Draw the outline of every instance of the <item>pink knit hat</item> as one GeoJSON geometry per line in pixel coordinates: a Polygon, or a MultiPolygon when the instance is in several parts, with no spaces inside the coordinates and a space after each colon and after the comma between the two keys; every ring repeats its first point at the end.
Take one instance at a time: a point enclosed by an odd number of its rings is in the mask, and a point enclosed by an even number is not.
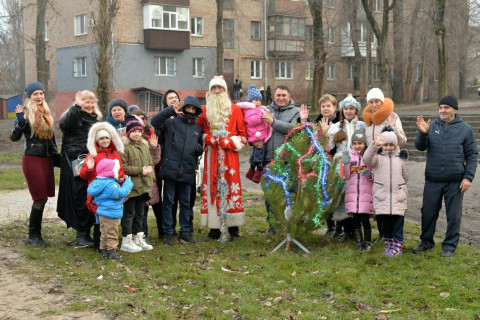
{"type": "Polygon", "coordinates": [[[393,128],[391,126],[387,126],[382,129],[382,131],[381,135],[384,139],[384,143],[390,143],[396,146],[398,146],[398,139],[395,133],[393,128]]]}
{"type": "Polygon", "coordinates": [[[113,160],[109,159],[103,159],[97,164],[96,169],[98,178],[99,177],[108,177],[117,178],[118,176],[119,164],[117,159],[113,160]]]}

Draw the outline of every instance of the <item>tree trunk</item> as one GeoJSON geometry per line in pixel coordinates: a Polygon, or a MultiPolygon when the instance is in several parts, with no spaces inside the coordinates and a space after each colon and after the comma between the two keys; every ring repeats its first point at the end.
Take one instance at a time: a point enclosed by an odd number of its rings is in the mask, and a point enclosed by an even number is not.
{"type": "MultiPolygon", "coordinates": [[[[372,70],[372,45],[371,45],[373,41],[373,32],[371,26],[369,25],[367,29],[367,37],[366,58],[366,81],[365,94],[365,98],[366,100],[366,95],[369,90],[373,87],[372,70]]],[[[368,6],[371,7],[371,0],[368,0],[368,6]]]]}
{"type": "Polygon", "coordinates": [[[35,45],[36,53],[37,75],[37,81],[41,82],[44,86],[45,90],[45,96],[48,97],[48,75],[46,55],[45,36],[44,29],[45,31],[45,16],[46,10],[47,0],[37,0],[37,11],[36,22],[35,45]]]}
{"type": "MultiPolygon", "coordinates": [[[[360,73],[362,61],[362,57],[358,42],[358,29],[357,12],[358,8],[357,7],[357,0],[351,0],[349,5],[350,9],[349,12],[350,28],[350,32],[353,46],[354,50],[353,69],[353,96],[359,96],[360,90],[360,73]]],[[[366,45],[368,46],[368,40],[366,45]]]]}
{"type": "Polygon", "coordinates": [[[459,98],[466,98],[466,87],[467,65],[467,52],[466,48],[468,48],[470,44],[470,40],[469,27],[468,25],[470,13],[469,12],[468,0],[463,0],[460,5],[461,7],[461,19],[460,17],[461,25],[461,41],[460,48],[465,48],[465,50],[458,50],[459,56],[459,98]]]}
{"type": "Polygon", "coordinates": [[[445,0],[435,0],[435,30],[437,46],[439,76],[438,81],[438,99],[445,95],[447,91],[447,69],[446,40],[446,29],[444,24],[445,4],[445,0]]]}
{"type": "Polygon", "coordinates": [[[317,99],[322,95],[323,89],[323,82],[325,71],[325,59],[326,55],[324,47],[323,24],[323,0],[310,0],[309,5],[310,10],[313,20],[313,47],[314,69],[313,89],[312,96],[312,106],[315,106],[317,99]]]}
{"type": "Polygon", "coordinates": [[[403,1],[396,1],[393,10],[393,39],[394,61],[393,89],[392,97],[394,101],[399,102],[404,101],[405,98],[403,80],[404,82],[404,71],[403,36],[404,38],[403,30],[404,28],[403,1]]]}
{"type": "Polygon", "coordinates": [[[217,13],[216,28],[217,50],[217,75],[223,75],[223,56],[224,52],[223,37],[223,0],[216,0],[217,6],[217,13]]]}
{"type": "Polygon", "coordinates": [[[428,40],[424,37],[424,41],[423,50],[422,60],[420,78],[418,90],[417,101],[418,104],[422,104],[424,100],[424,91],[426,74],[427,56],[428,48],[429,46],[427,44],[428,40]]]}
{"type": "Polygon", "coordinates": [[[406,71],[405,82],[405,97],[404,102],[409,103],[412,98],[412,88],[411,88],[413,76],[413,54],[415,42],[416,28],[416,22],[417,20],[416,13],[420,10],[421,0],[416,0],[410,23],[409,38],[408,55],[406,71]]]}

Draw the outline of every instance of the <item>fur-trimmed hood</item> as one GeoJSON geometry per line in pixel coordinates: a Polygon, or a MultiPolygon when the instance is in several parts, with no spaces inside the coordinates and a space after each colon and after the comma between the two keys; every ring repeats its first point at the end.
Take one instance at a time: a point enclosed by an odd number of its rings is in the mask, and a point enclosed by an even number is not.
{"type": "Polygon", "coordinates": [[[378,125],[380,124],[387,119],[394,110],[394,105],[393,101],[389,98],[385,98],[385,100],[381,108],[377,111],[373,113],[369,105],[364,110],[362,114],[362,117],[367,126],[371,126],[373,122],[373,124],[378,125]]]}
{"type": "MultiPolygon", "coordinates": [[[[131,143],[131,140],[127,137],[129,136],[123,136],[122,135],[121,140],[125,146],[131,143]]],[[[149,146],[149,142],[146,139],[142,137],[141,142],[148,146],[149,146]]]]}
{"type": "Polygon", "coordinates": [[[118,153],[123,154],[124,152],[124,144],[122,140],[118,134],[116,129],[112,125],[107,122],[98,122],[91,126],[89,131],[87,143],[87,147],[89,152],[93,157],[97,157],[96,139],[96,135],[99,130],[106,130],[110,134],[111,140],[115,148],[118,153]]]}

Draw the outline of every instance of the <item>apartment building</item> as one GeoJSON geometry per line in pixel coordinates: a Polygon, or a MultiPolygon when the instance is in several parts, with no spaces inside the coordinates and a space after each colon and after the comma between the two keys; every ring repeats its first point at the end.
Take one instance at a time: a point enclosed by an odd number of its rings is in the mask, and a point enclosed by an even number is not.
{"type": "MultiPolygon", "coordinates": [[[[122,0],[112,29],[114,53],[112,59],[114,63],[112,98],[122,97],[130,104],[138,104],[148,112],[158,110],[162,93],[169,89],[176,89],[182,96],[193,95],[199,98],[204,98],[210,78],[216,74],[216,0],[122,0]]],[[[224,42],[224,74],[230,87],[237,78],[242,82],[244,90],[251,84],[274,87],[286,84],[292,91],[296,103],[310,102],[313,82],[313,50],[312,18],[306,0],[224,0],[223,36],[224,42]]],[[[55,109],[57,116],[61,115],[73,102],[76,91],[86,89],[95,90],[96,80],[94,57],[95,41],[92,29],[95,25],[96,7],[87,0],[68,1],[52,0],[46,14],[45,32],[49,70],[50,103],[55,109]]],[[[324,34],[326,46],[326,74],[323,91],[342,95],[353,91],[353,46],[351,40],[347,1],[335,0],[325,0],[324,5],[324,34]]],[[[35,6],[28,6],[24,13],[26,82],[36,80],[35,46],[31,40],[35,33],[35,6]]],[[[367,41],[369,26],[359,0],[357,28],[359,32],[359,45],[364,58],[370,45],[373,61],[376,55],[376,40],[367,41]]],[[[379,86],[379,66],[372,64],[372,86],[379,86]]],[[[361,95],[365,94],[367,87],[365,72],[366,66],[364,62],[361,71],[361,95]]],[[[374,0],[373,4],[376,18],[380,20],[383,0],[374,0]]]]}

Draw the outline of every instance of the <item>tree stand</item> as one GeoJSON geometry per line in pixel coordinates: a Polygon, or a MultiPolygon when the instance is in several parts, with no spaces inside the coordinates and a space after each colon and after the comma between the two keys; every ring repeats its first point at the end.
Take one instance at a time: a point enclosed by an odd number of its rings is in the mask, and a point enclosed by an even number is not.
{"type": "Polygon", "coordinates": [[[290,243],[293,242],[305,252],[308,254],[312,253],[299,242],[296,239],[292,238],[290,234],[288,232],[287,235],[285,239],[276,247],[270,252],[273,253],[277,251],[279,249],[286,243],[286,251],[290,251],[290,243]]]}

